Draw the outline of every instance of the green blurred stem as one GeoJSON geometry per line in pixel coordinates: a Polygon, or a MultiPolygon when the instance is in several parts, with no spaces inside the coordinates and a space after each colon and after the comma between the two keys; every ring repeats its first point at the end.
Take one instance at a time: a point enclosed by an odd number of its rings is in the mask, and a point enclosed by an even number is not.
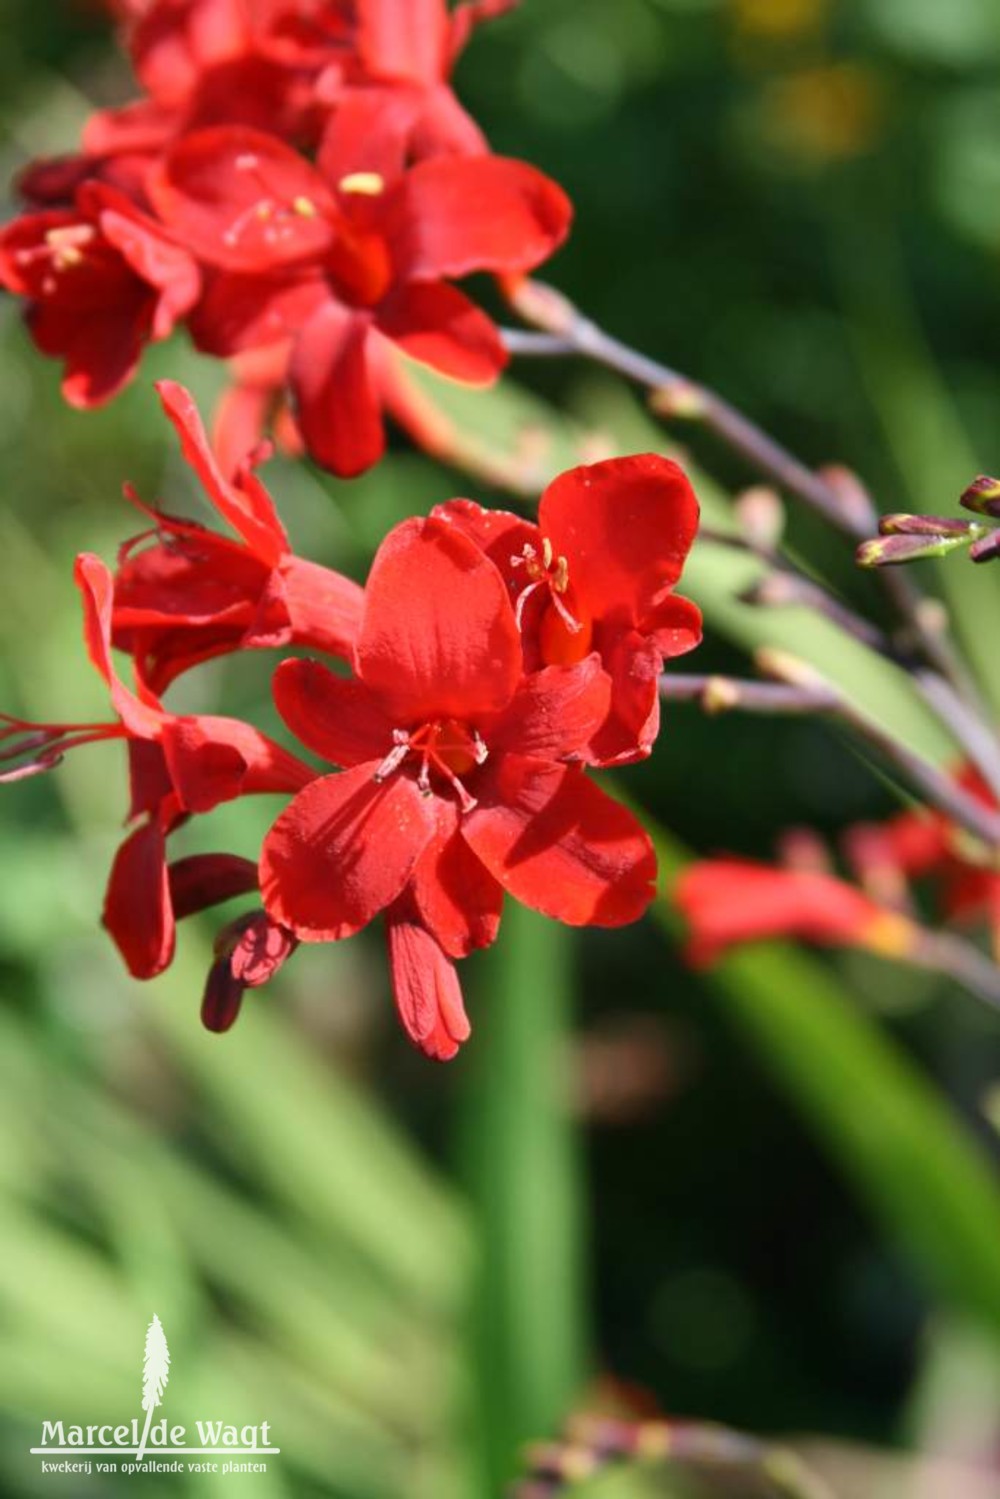
{"type": "Polygon", "coordinates": [[[477,1214],[481,1257],[474,1320],[477,1342],[475,1362],[485,1463],[484,1492],[498,1495],[517,1470],[519,1449],[527,1442],[561,1429],[581,1394],[587,1373],[584,1196],[580,1147],[571,1111],[570,1038],[572,936],[566,929],[511,903],[505,913],[503,934],[495,949],[480,960],[485,992],[476,1010],[477,1043],[466,1103],[465,1135],[468,1188],[477,1214]]]}

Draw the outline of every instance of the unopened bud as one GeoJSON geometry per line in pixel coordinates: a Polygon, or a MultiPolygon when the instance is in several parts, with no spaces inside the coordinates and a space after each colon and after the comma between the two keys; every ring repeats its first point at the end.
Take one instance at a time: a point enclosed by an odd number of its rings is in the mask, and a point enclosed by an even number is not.
{"type": "Polygon", "coordinates": [[[960,505],[977,513],[1000,516],[1000,480],[986,475],[980,475],[966,488],[960,498],[960,505]]]}
{"type": "Polygon", "coordinates": [[[650,392],[649,403],[652,412],[667,419],[698,420],[704,415],[706,407],[704,394],[697,385],[683,380],[677,380],[668,385],[659,387],[650,392]]]}
{"type": "Polygon", "coordinates": [[[974,543],[970,550],[970,558],[975,563],[982,563],[993,560],[1000,555],[1000,530],[995,530],[974,543]]]}
{"type": "Polygon", "coordinates": [[[711,676],[706,683],[701,698],[701,704],[704,711],[709,714],[717,714],[734,709],[739,704],[739,690],[733,681],[722,676],[711,676]]]}
{"type": "Polygon", "coordinates": [[[928,537],[974,537],[982,534],[982,528],[978,523],[964,520],[960,518],[899,513],[883,516],[879,523],[879,531],[883,536],[901,534],[928,537]]]}
{"type": "Polygon", "coordinates": [[[789,652],[775,648],[763,647],[754,652],[754,663],[759,672],[767,677],[812,691],[830,691],[830,684],[819,672],[805,661],[789,652]]]}
{"type": "Polygon", "coordinates": [[[857,564],[864,568],[901,565],[930,558],[942,557],[968,541],[967,537],[945,537],[938,534],[927,536],[906,534],[886,536],[865,541],[858,547],[855,555],[857,564]]]}
{"type": "Polygon", "coordinates": [[[842,513],[856,533],[862,534],[865,529],[875,529],[878,517],[877,511],[867,491],[861,481],[852,471],[841,465],[830,465],[819,470],[820,476],[836,495],[842,513]]]}
{"type": "Polygon", "coordinates": [[[761,551],[772,552],[779,546],[784,532],[786,515],[784,506],[777,492],[766,486],[755,486],[746,490],[735,499],[734,512],[744,539],[751,545],[761,551]]]}

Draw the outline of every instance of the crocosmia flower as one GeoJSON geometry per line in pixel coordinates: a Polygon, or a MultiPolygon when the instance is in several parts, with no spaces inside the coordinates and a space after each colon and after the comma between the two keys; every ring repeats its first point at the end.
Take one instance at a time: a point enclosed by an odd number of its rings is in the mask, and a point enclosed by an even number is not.
{"type": "Polygon", "coordinates": [[[295,555],[269,494],[253,472],[254,463],[267,454],[265,449],[243,460],[231,482],[224,477],[214,457],[192,397],[182,386],[166,381],[157,386],[164,409],[179,434],[184,455],[200,479],[205,494],[236,535],[231,537],[145,506],[156,527],[123,546],[115,579],[113,613],[113,643],[133,656],[143,681],[155,692],[163,692],[172,680],[198,663],[234,650],[300,644],[349,660],[361,615],[362,589],[338,573],[295,555]]]}
{"type": "Polygon", "coordinates": [[[27,322],[33,340],[43,352],[64,361],[63,396],[75,407],[93,407],[111,398],[134,373],[145,343],[167,337],[198,299],[201,281],[197,263],[152,219],[135,207],[128,197],[107,185],[91,182],[79,188],[73,208],[55,208],[23,216],[0,232],[0,285],[27,299],[27,322]]]}
{"type": "Polygon", "coordinates": [[[551,256],[568,232],[571,210],[562,191],[534,167],[500,157],[437,157],[406,168],[401,141],[390,122],[379,135],[336,129],[327,137],[315,167],[278,139],[255,131],[226,127],[198,132],[181,140],[150,180],[151,197],[162,222],[214,273],[191,324],[196,340],[205,351],[225,357],[274,346],[287,351],[287,377],[305,444],[315,460],[343,475],[357,474],[379,459],[384,444],[379,376],[381,363],[396,350],[456,380],[475,385],[491,385],[507,362],[495,324],[450,282],[479,270],[518,275],[551,256]]]}
{"type": "Polygon", "coordinates": [[[683,872],[675,886],[674,899],[689,926],[686,956],[693,966],[708,966],[719,960],[730,948],[770,938],[791,937],[822,946],[852,946],[899,958],[914,949],[916,929],[904,915],[880,905],[861,890],[834,875],[812,870],[781,868],[746,860],[721,858],[694,863],[683,872]]]}
{"type": "Polygon", "coordinates": [[[111,656],[112,577],[99,558],[86,554],[77,559],[75,574],[83,604],[85,641],[89,657],[107,685],[116,721],[103,724],[34,724],[2,716],[2,759],[18,762],[5,780],[51,768],[66,751],[94,742],[118,740],[127,744],[130,792],[129,822],[135,824],[115,856],[105,900],[104,922],[134,976],[146,979],[162,971],[172,959],[177,918],[256,887],[254,865],[225,855],[206,855],[182,865],[172,882],[166,859],[167,836],[191,814],[202,813],[243,794],[292,793],[313,779],[313,770],[247,723],[226,717],[171,714],[148,689],[131,690],[118,676],[111,656]]]}
{"type": "Polygon", "coordinates": [[[356,680],[344,680],[314,661],[289,660],[275,674],[274,698],[288,726],[305,745],[341,771],[317,778],[297,795],[265,838],[260,867],[262,897],[271,920],[303,941],[330,941],[353,935],[384,912],[397,1006],[408,1032],[427,1052],[442,1059],[452,1055],[469,1030],[452,961],[493,942],[505,893],[567,924],[616,926],[638,919],[652,898],[656,864],[650,841],[633,816],[595,787],[582,766],[587,746],[608,714],[609,683],[596,653],[525,675],[521,633],[503,577],[475,543],[443,519],[404,521],[383,543],[372,567],[355,654],[356,680]]]}
{"type": "Polygon", "coordinates": [[[556,479],[542,495],[537,526],[509,512],[487,510],[467,500],[452,501],[434,512],[474,539],[503,574],[522,629],[527,668],[576,662],[594,651],[608,676],[611,690],[609,711],[588,747],[588,758],[599,764],[630,761],[648,755],[659,728],[658,678],[665,660],[692,650],[701,639],[701,614],[694,604],[673,593],[698,527],[699,507],[689,481],[677,464],[653,454],[609,460],[569,471],[556,479]]]}

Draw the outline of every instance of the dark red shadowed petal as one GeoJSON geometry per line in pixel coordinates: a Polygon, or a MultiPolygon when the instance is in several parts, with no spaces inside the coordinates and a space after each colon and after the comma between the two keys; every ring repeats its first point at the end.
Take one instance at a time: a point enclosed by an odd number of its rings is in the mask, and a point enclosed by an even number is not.
{"type": "Polygon", "coordinates": [[[175,938],[174,916],[171,906],[165,852],[165,835],[158,821],[153,819],[135,829],[119,848],[114,860],[105,898],[102,920],[133,976],[140,979],[152,978],[167,968],[173,957],[175,938]]]}
{"type": "Polygon", "coordinates": [[[509,894],[542,913],[572,925],[619,926],[639,919],[653,898],[657,863],[651,842],[632,814],[606,796],[576,767],[554,766],[508,754],[487,765],[477,788],[480,803],[462,820],[461,831],[473,850],[509,894]]]}
{"type": "Polygon", "coordinates": [[[298,942],[294,935],[272,921],[262,909],[239,916],[219,933],[215,942],[216,959],[209,972],[202,1003],[201,1017],[206,1029],[221,1034],[231,1028],[239,1014],[245,990],[262,986],[271,980],[297,948],[298,942]]]}
{"type": "Polygon", "coordinates": [[[399,80],[425,85],[433,84],[444,77],[448,64],[450,36],[449,19],[445,0],[357,0],[357,48],[366,73],[373,78],[399,80]]]}
{"type": "Polygon", "coordinates": [[[483,865],[459,833],[459,812],[455,803],[435,801],[438,823],[435,835],[416,864],[410,884],[410,895],[421,920],[447,955],[453,958],[465,957],[472,951],[492,944],[497,934],[503,905],[503,889],[483,865]]]}
{"type": "Polygon", "coordinates": [[[156,388],[166,414],[180,437],[184,458],[197,475],[209,499],[260,560],[271,566],[276,565],[290,550],[287,535],[268,493],[251,472],[248,463],[244,465],[233,484],[225,479],[215,459],[195,402],[189,391],[173,380],[157,381],[156,388]]]}
{"type": "Polygon", "coordinates": [[[238,271],[262,271],[319,257],[333,244],[335,204],[322,178],[304,157],[275,137],[248,128],[221,125],[183,136],[148,178],[148,189],[155,211],[180,242],[205,264],[238,271]]]}
{"type": "Polygon", "coordinates": [[[439,520],[409,519],[393,529],[377,552],[367,584],[365,610],[357,648],[357,672],[380,697],[389,717],[402,727],[438,717],[464,719],[502,710],[514,693],[523,666],[519,632],[501,575],[476,546],[453,527],[439,520]]]}
{"type": "Polygon", "coordinates": [[[304,745],[329,763],[347,768],[369,761],[380,761],[393,747],[392,725],[383,712],[378,700],[364,684],[338,677],[319,662],[290,658],[278,666],[271,681],[274,702],[285,724],[304,745]]]}
{"type": "Polygon", "coordinates": [[[613,632],[611,639],[602,641],[604,665],[611,683],[611,706],[607,719],[590,742],[588,758],[595,764],[604,765],[629,763],[645,758],[650,754],[660,727],[660,707],[658,683],[662,660],[657,644],[632,630],[623,633],[613,632]]]}
{"type": "Polygon", "coordinates": [[[399,287],[378,310],[375,323],[380,332],[410,357],[457,381],[476,386],[487,386],[495,382],[509,361],[497,329],[491,320],[458,290],[442,283],[413,283],[399,287]]]}
{"type": "Polygon", "coordinates": [[[494,724],[482,726],[489,745],[541,760],[562,760],[582,756],[587,745],[607,718],[611,700],[611,683],[598,654],[593,653],[577,665],[548,667],[524,679],[509,706],[494,724]]]}
{"type": "Polygon", "coordinates": [[[279,817],[264,840],[260,864],[260,882],[265,905],[271,917],[305,941],[333,941],[356,933],[398,897],[436,826],[430,802],[406,776],[394,775],[382,785],[375,780],[379,762],[372,762],[317,780],[304,789],[279,817]]]}
{"type": "Polygon", "coordinates": [[[159,294],[152,321],[151,337],[158,340],[168,337],[176,324],[197,302],[201,287],[201,276],[196,262],[186,250],[169,239],[158,224],[140,211],[125,194],[103,183],[93,181],[84,184],[77,195],[78,206],[97,221],[106,241],[115,248],[136,275],[159,294]]]}
{"type": "Polygon", "coordinates": [[[175,919],[180,920],[240,895],[257,889],[257,866],[251,861],[234,855],[222,854],[201,854],[180,859],[170,864],[168,871],[170,897],[175,919]]]}
{"type": "Polygon", "coordinates": [[[305,445],[316,462],[343,477],[353,477],[375,464],[384,452],[385,440],[380,404],[369,369],[367,348],[371,327],[370,317],[328,301],[311,317],[296,338],[290,368],[290,380],[295,399],[296,414],[305,445]]]}
{"type": "Polygon", "coordinates": [[[410,1037],[418,1047],[435,1060],[450,1060],[472,1031],[465,1013],[459,980],[454,966],[434,940],[414,918],[405,904],[401,910],[389,912],[386,919],[386,934],[395,1001],[402,1024],[410,1037]]]}
{"type": "Polygon", "coordinates": [[[731,946],[778,936],[793,936],[822,945],[859,945],[902,955],[910,945],[915,930],[905,917],[879,906],[855,887],[834,876],[811,871],[784,869],[739,859],[717,859],[697,863],[684,870],[674,887],[673,898],[691,929],[685,956],[696,967],[715,963],[731,946]]]}
{"type": "Polygon", "coordinates": [[[518,273],[533,269],[550,256],[566,238],[573,213],[563,190],[538,170],[522,162],[494,156],[472,157],[439,157],[420,163],[406,174],[393,209],[398,214],[397,257],[409,280],[430,281],[460,277],[479,271],[518,273]]]}
{"type": "Polygon", "coordinates": [[[539,510],[539,528],[551,541],[555,554],[567,557],[571,585],[591,616],[621,615],[638,625],[678,579],[697,530],[700,509],[688,480],[678,465],[657,455],[649,454],[609,460],[571,470],[558,477],[543,494],[539,510]]]}

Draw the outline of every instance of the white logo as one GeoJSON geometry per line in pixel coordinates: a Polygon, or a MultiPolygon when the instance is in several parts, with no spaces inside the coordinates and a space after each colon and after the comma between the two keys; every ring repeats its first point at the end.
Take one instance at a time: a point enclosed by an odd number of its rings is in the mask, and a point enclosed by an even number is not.
{"type": "Polygon", "coordinates": [[[270,1422],[240,1427],[214,1420],[196,1421],[197,1444],[189,1443],[187,1427],[179,1424],[169,1426],[166,1416],[153,1423],[153,1413],[161,1404],[170,1373],[170,1353],[160,1318],[154,1314],[146,1332],[142,1376],[142,1406],[145,1416],[141,1431],[138,1417],[129,1423],[80,1426],[59,1420],[42,1422],[41,1445],[31,1448],[31,1455],[43,1457],[42,1472],[105,1473],[121,1472],[130,1475],[140,1471],[236,1473],[266,1472],[267,1464],[257,1459],[280,1453],[270,1442],[270,1422]],[[222,1466],[210,1458],[226,1458],[222,1466]]]}

